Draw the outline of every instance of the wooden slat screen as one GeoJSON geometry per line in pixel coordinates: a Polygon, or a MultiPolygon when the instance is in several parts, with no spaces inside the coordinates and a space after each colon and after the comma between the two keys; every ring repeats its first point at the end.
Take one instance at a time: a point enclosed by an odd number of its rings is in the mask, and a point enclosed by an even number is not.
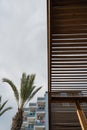
{"type": "Polygon", "coordinates": [[[51,0],[51,12],[50,16],[51,16],[50,20],[51,24],[50,26],[51,30],[50,35],[50,44],[51,48],[50,49],[51,59],[50,63],[51,69],[51,74],[50,72],[51,78],[51,92],[65,90],[72,90],[83,91],[85,97],[85,94],[87,97],[87,0],[51,0]]]}
{"type": "MultiPolygon", "coordinates": [[[[73,100],[73,97],[77,98],[77,97],[86,97],[87,100],[87,0],[48,0],[48,84],[49,104],[49,130],[81,130],[81,127],[79,123],[78,116],[77,118],[75,103],[56,102],[55,99],[53,101],[53,97],[58,97],[56,99],[60,97],[71,97],[73,100]]],[[[85,114],[87,118],[87,103],[83,103],[82,108],[85,113],[85,114]]],[[[83,102],[84,102],[83,98],[82,98],[83,102]]]]}
{"type": "MultiPolygon", "coordinates": [[[[75,104],[71,103],[73,104],[67,103],[51,103],[51,110],[52,108],[51,113],[51,130],[81,130],[80,124],[78,120],[78,117],[77,117],[75,104]]],[[[85,105],[82,105],[82,107],[85,112],[85,113],[87,117],[87,104],[83,104],[85,105]]]]}

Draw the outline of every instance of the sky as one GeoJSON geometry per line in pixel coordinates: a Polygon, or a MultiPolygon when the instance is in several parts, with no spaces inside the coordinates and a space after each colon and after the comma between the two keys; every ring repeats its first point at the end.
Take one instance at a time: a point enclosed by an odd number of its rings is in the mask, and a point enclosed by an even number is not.
{"type": "Polygon", "coordinates": [[[8,112],[7,112],[2,116],[0,118],[0,130],[10,130],[13,116],[14,116],[17,110],[17,106],[13,93],[11,89],[7,84],[2,82],[2,78],[8,78],[13,81],[16,86],[18,86],[18,90],[20,87],[20,79],[23,72],[25,72],[28,74],[36,74],[35,85],[39,87],[39,86],[43,86],[42,88],[34,98],[32,101],[33,102],[37,101],[36,100],[37,96],[44,96],[45,91],[47,91],[47,42],[46,13],[46,0],[0,0],[0,94],[2,97],[2,102],[3,102],[8,99],[9,100],[6,106],[6,107],[11,106],[14,108],[8,112]]]}

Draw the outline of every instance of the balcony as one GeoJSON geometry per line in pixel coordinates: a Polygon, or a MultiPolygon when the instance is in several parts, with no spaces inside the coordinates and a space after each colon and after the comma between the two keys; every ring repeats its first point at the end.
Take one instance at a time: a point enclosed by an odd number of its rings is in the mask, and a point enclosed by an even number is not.
{"type": "Polygon", "coordinates": [[[26,116],[31,117],[35,117],[36,113],[35,115],[35,111],[34,113],[30,113],[26,116]]]}
{"type": "Polygon", "coordinates": [[[23,108],[23,111],[29,111],[29,108],[23,108]]]}
{"type": "Polygon", "coordinates": [[[41,126],[45,127],[45,121],[43,120],[38,120],[35,122],[35,126],[41,126]]]}
{"type": "Polygon", "coordinates": [[[23,130],[34,130],[34,128],[26,128],[23,130]]]}
{"type": "Polygon", "coordinates": [[[23,108],[23,112],[24,110],[23,114],[24,116],[28,116],[27,115],[29,112],[29,108],[23,108]]]}
{"type": "Polygon", "coordinates": [[[43,123],[35,123],[36,126],[45,126],[45,124],[43,123]]]}
{"type": "Polygon", "coordinates": [[[29,103],[29,107],[36,107],[36,103],[29,103]]]}
{"type": "Polygon", "coordinates": [[[23,115],[24,117],[28,115],[29,111],[24,111],[23,115]]]}
{"type": "Polygon", "coordinates": [[[43,108],[37,108],[37,111],[45,111],[45,110],[44,106],[43,108]]]}
{"type": "Polygon", "coordinates": [[[41,108],[37,108],[37,112],[45,112],[45,107],[41,108]]]}
{"type": "Polygon", "coordinates": [[[27,126],[27,121],[23,121],[22,126],[23,128],[26,124],[27,126]]]}
{"type": "Polygon", "coordinates": [[[37,100],[37,102],[45,102],[45,98],[43,97],[38,97],[37,100]]]}
{"type": "Polygon", "coordinates": [[[25,130],[34,130],[34,126],[25,126],[25,130]]]}

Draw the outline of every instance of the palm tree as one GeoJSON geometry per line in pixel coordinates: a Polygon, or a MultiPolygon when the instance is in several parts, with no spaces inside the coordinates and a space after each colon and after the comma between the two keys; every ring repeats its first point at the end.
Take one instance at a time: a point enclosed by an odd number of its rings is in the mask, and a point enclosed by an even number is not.
{"type": "Polygon", "coordinates": [[[1,116],[7,111],[11,109],[12,109],[12,107],[8,107],[4,109],[5,106],[8,101],[7,99],[3,104],[0,104],[0,116],[1,116]]]}
{"type": "Polygon", "coordinates": [[[26,73],[23,73],[22,76],[20,86],[20,93],[17,88],[12,81],[6,78],[3,78],[3,82],[5,82],[9,84],[12,89],[14,93],[14,95],[16,99],[18,107],[18,110],[16,114],[13,119],[11,130],[20,130],[21,128],[21,126],[23,122],[23,109],[24,105],[30,101],[34,96],[41,88],[42,87],[40,87],[36,89],[35,90],[36,86],[34,85],[35,75],[36,74],[26,75],[26,73]]]}

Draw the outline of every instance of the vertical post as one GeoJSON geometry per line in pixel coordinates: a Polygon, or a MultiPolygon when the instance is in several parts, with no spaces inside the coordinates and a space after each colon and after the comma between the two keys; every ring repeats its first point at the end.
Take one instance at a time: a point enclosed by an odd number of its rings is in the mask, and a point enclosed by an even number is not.
{"type": "Polygon", "coordinates": [[[51,36],[49,35],[51,35],[50,31],[51,33],[50,28],[50,0],[47,0],[47,45],[48,51],[47,49],[48,53],[48,118],[49,116],[48,121],[48,128],[49,126],[48,130],[52,129],[50,128],[51,126],[50,127],[51,122],[50,124],[51,120],[51,102],[50,104],[51,97],[50,92],[51,94],[51,54],[50,49],[51,51],[50,46],[50,40],[51,42],[50,38],[51,36]]]}
{"type": "Polygon", "coordinates": [[[51,37],[50,34],[51,30],[50,32],[50,0],[47,0],[47,41],[48,55],[48,92],[50,92],[51,87],[50,89],[50,84],[51,80],[50,82],[51,78],[50,76],[51,70],[51,54],[50,49],[51,51],[50,46],[50,40],[51,42],[50,37],[51,37]]]}
{"type": "Polygon", "coordinates": [[[78,118],[81,126],[82,130],[87,130],[87,120],[85,114],[81,108],[79,101],[76,101],[75,103],[76,105],[78,118]]]}

